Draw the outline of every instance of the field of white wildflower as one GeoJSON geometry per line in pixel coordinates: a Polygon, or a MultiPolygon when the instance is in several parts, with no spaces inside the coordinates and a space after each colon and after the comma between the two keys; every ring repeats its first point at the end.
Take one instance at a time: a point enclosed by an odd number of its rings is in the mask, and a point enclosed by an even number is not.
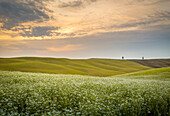
{"type": "Polygon", "coordinates": [[[160,115],[169,115],[170,105],[170,81],[153,80],[131,79],[111,77],[93,77],[89,76],[67,75],[44,74],[38,73],[28,73],[14,72],[0,71],[0,116],[13,115],[69,115],[120,115],[136,116],[153,115],[157,116],[160,115]]]}

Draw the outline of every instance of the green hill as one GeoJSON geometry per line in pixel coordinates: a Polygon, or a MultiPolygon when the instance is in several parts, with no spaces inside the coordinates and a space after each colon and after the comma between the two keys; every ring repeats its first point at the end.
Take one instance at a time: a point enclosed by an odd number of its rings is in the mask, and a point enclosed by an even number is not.
{"type": "Polygon", "coordinates": [[[22,57],[18,58],[0,58],[0,70],[7,71],[13,71],[32,72],[52,73],[57,74],[74,74],[83,75],[102,76],[108,76],[121,74],[139,71],[144,70],[151,69],[150,67],[142,65],[138,63],[131,61],[125,60],[105,59],[76,59],[56,58],[49,58],[31,57],[22,57]]]}
{"type": "Polygon", "coordinates": [[[162,68],[150,69],[148,70],[135,72],[126,74],[118,75],[121,77],[126,77],[135,78],[142,79],[140,78],[147,79],[157,79],[166,80],[170,80],[170,67],[164,67],[166,68],[162,68]]]}

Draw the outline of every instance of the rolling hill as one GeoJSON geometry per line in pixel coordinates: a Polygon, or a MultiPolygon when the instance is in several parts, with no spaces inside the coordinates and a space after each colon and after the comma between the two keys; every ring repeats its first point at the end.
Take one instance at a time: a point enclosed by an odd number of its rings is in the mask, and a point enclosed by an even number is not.
{"type": "Polygon", "coordinates": [[[145,66],[135,62],[127,60],[104,59],[76,59],[56,58],[50,58],[30,57],[20,57],[18,58],[0,58],[0,70],[7,71],[13,71],[32,72],[52,73],[57,74],[74,74],[83,75],[102,76],[107,76],[116,75],[133,72],[144,70],[151,69],[151,67],[145,66]]]}

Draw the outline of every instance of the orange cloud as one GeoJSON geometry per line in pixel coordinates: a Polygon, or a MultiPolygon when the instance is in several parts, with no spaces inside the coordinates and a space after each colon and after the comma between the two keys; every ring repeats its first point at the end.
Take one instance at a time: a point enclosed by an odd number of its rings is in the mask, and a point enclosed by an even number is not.
{"type": "MultiPolygon", "coordinates": [[[[100,35],[101,33],[114,32],[126,31],[139,30],[147,30],[149,26],[160,25],[167,25],[170,23],[169,19],[170,13],[169,4],[170,6],[170,1],[168,0],[126,0],[83,0],[61,0],[63,1],[57,0],[47,0],[42,3],[47,4],[45,9],[54,12],[47,12],[47,11],[42,14],[36,15],[43,21],[34,21],[35,17],[35,14],[33,15],[26,12],[28,10],[23,10],[27,13],[22,15],[25,20],[29,15],[31,20],[23,21],[19,16],[18,21],[12,23],[8,26],[13,26],[13,23],[20,21],[20,24],[8,30],[8,29],[4,30],[2,27],[3,25],[7,27],[6,23],[0,23],[0,33],[3,31],[4,35],[0,34],[0,40],[11,39],[15,40],[16,39],[27,40],[52,39],[77,38],[85,37],[93,35],[100,35]],[[9,37],[10,34],[13,37],[9,37]],[[51,17],[49,19],[46,17],[51,17]]],[[[7,17],[14,17],[15,21],[17,16],[15,16],[15,12],[11,11],[12,16],[4,15],[7,17]]],[[[5,10],[1,12],[5,15],[5,10]]],[[[18,3],[13,2],[17,5],[18,3]]],[[[33,9],[28,9],[31,11],[33,9]]],[[[9,10],[11,9],[6,9],[9,10]]]]}
{"type": "Polygon", "coordinates": [[[63,52],[74,51],[79,50],[83,48],[82,45],[78,44],[72,45],[74,44],[68,44],[70,45],[66,45],[61,47],[51,47],[47,48],[47,50],[55,52],[63,52]]]}

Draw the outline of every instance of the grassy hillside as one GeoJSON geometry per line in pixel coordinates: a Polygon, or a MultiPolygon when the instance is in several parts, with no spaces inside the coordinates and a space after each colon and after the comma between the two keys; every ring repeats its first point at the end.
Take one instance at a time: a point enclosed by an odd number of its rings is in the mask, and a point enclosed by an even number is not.
{"type": "Polygon", "coordinates": [[[55,58],[48,58],[28,57],[22,57],[20,58],[1,58],[0,61],[0,70],[7,71],[14,71],[33,72],[51,73],[58,74],[73,74],[84,75],[103,76],[108,76],[121,74],[138,71],[150,69],[150,67],[144,66],[138,63],[126,60],[103,59],[75,59],[55,58]]]}
{"type": "Polygon", "coordinates": [[[170,80],[170,67],[165,67],[167,68],[161,68],[151,69],[143,71],[140,71],[132,73],[122,74],[124,75],[118,75],[121,77],[134,78],[139,79],[143,78],[141,79],[153,79],[166,80],[170,80]]]}
{"type": "Polygon", "coordinates": [[[129,60],[140,64],[141,64],[145,66],[151,67],[154,68],[169,67],[170,67],[170,59],[151,59],[147,60],[129,60]]]}
{"type": "Polygon", "coordinates": [[[169,96],[170,92],[168,90],[170,87],[170,81],[134,79],[130,79],[125,76],[124,78],[108,77],[93,77],[89,76],[69,75],[63,75],[35,73],[12,72],[4,71],[0,71],[0,115],[4,116],[9,115],[73,115],[94,115],[99,116],[103,115],[114,116],[126,115],[131,116],[164,116],[169,115],[169,96]]]}

